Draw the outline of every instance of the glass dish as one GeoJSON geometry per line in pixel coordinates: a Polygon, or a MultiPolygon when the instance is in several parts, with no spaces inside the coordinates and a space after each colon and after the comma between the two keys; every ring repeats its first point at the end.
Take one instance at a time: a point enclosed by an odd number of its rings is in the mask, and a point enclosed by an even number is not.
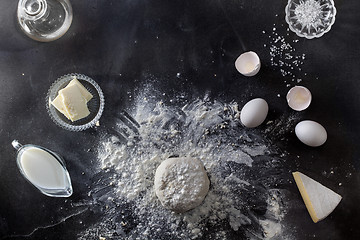
{"type": "Polygon", "coordinates": [[[333,0],[289,0],[285,10],[286,15],[285,20],[289,24],[289,28],[299,36],[304,37],[308,39],[318,38],[329,32],[331,28],[335,21],[336,9],[333,0]]]}
{"type": "Polygon", "coordinates": [[[96,125],[100,118],[102,114],[104,107],[105,102],[103,93],[101,89],[97,83],[92,79],[82,74],[74,73],[65,75],[57,79],[51,86],[48,92],[46,99],[46,106],[49,114],[52,120],[59,126],[67,130],[74,131],[82,131],[87,129],[96,125]],[[57,110],[51,103],[55,98],[58,94],[58,91],[65,87],[75,76],[79,81],[93,96],[93,97],[87,104],[90,114],[86,117],[73,122],[65,117],[62,113],[57,110]]]}

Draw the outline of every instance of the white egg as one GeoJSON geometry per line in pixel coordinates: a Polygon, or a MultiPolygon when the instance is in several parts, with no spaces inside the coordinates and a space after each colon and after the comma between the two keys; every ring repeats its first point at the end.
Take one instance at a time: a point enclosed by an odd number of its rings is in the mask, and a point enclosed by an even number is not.
{"type": "Polygon", "coordinates": [[[326,142],[327,138],[327,133],[324,127],[320,124],[314,121],[309,120],[305,120],[297,124],[295,128],[295,133],[299,140],[305,144],[312,147],[315,147],[323,145],[326,142]]]}
{"type": "Polygon", "coordinates": [[[259,98],[257,98],[250,101],[245,104],[241,111],[240,118],[241,121],[243,125],[249,128],[253,128],[258,126],[264,122],[268,113],[268,106],[267,102],[263,99],[259,98]]]}
{"type": "Polygon", "coordinates": [[[235,62],[235,66],[238,71],[245,76],[253,76],[257,74],[259,72],[261,64],[260,59],[256,53],[251,51],[250,52],[246,52],[242,54],[237,58],[235,62]]]}
{"type": "Polygon", "coordinates": [[[288,104],[293,110],[300,111],[304,110],[309,107],[310,103],[311,103],[312,97],[311,93],[306,87],[300,86],[295,86],[289,90],[286,97],[287,99],[288,104]]]}

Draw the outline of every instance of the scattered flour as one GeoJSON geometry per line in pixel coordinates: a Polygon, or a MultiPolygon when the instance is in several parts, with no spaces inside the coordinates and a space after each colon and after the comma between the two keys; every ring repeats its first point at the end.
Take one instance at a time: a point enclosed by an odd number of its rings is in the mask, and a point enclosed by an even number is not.
{"type": "Polygon", "coordinates": [[[283,206],[281,204],[280,206],[281,200],[281,199],[276,189],[272,191],[270,191],[270,194],[268,200],[267,198],[268,208],[265,214],[266,219],[265,220],[261,220],[259,221],[262,227],[263,227],[265,239],[271,239],[277,236],[282,233],[283,229],[282,231],[283,226],[282,225],[281,220],[283,220],[285,214],[283,210],[283,206]]]}
{"type": "MultiPolygon", "coordinates": [[[[197,238],[208,239],[267,239],[281,236],[283,228],[281,222],[283,214],[281,203],[275,204],[283,192],[278,190],[279,197],[271,201],[267,200],[272,196],[278,178],[274,172],[281,164],[281,160],[269,141],[263,136],[266,132],[246,129],[240,125],[238,106],[234,102],[226,104],[216,101],[210,101],[207,97],[179,106],[173,101],[170,107],[156,97],[149,97],[154,91],[150,86],[148,91],[144,91],[137,99],[132,115],[140,125],[137,131],[128,136],[128,142],[124,144],[119,136],[105,136],[99,151],[100,166],[107,177],[100,180],[89,194],[101,205],[105,205],[104,219],[82,233],[80,239],[86,239],[94,235],[109,238],[116,236],[128,239],[193,239],[197,238]],[[160,163],[171,156],[195,157],[203,162],[210,181],[210,189],[205,199],[201,205],[185,213],[175,213],[164,208],[156,197],[154,187],[154,178],[155,172],[160,163]]],[[[120,121],[117,127],[122,130],[127,127],[120,121]]]]}

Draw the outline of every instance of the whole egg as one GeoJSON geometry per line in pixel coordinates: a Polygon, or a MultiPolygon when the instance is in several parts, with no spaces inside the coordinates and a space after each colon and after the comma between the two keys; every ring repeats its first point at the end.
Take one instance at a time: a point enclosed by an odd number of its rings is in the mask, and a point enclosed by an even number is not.
{"type": "Polygon", "coordinates": [[[257,98],[250,101],[245,104],[241,111],[240,117],[241,123],[245,126],[249,128],[253,128],[258,126],[264,122],[268,113],[268,106],[267,102],[263,99],[261,98],[257,98]]]}
{"type": "Polygon", "coordinates": [[[312,147],[315,147],[323,145],[326,142],[327,138],[327,133],[324,127],[320,124],[314,121],[309,120],[305,120],[298,123],[295,128],[295,133],[299,140],[305,144],[312,147]]]}

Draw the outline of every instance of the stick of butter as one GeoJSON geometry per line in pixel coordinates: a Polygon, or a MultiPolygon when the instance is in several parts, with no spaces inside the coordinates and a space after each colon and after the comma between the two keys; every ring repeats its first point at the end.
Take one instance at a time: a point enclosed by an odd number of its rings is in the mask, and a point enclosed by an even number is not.
{"type": "Polygon", "coordinates": [[[80,88],[76,85],[71,85],[59,91],[59,95],[63,98],[62,99],[63,106],[65,110],[71,121],[75,121],[84,118],[90,114],[90,113],[87,107],[86,100],[81,93],[80,88]]]}
{"type": "Polygon", "coordinates": [[[55,108],[73,122],[74,121],[84,118],[90,114],[90,113],[87,107],[87,102],[93,97],[91,93],[87,91],[87,89],[74,77],[67,86],[59,91],[58,95],[51,103],[55,108]]]}
{"type": "Polygon", "coordinates": [[[87,90],[76,78],[75,76],[74,79],[70,81],[68,85],[65,87],[68,87],[74,85],[78,86],[82,96],[86,99],[86,103],[87,102],[93,97],[91,93],[87,91],[87,90]]]}
{"type": "Polygon", "coordinates": [[[64,107],[63,103],[63,99],[61,95],[57,95],[57,96],[51,103],[57,110],[63,114],[69,119],[70,119],[70,117],[67,113],[64,107]]]}

